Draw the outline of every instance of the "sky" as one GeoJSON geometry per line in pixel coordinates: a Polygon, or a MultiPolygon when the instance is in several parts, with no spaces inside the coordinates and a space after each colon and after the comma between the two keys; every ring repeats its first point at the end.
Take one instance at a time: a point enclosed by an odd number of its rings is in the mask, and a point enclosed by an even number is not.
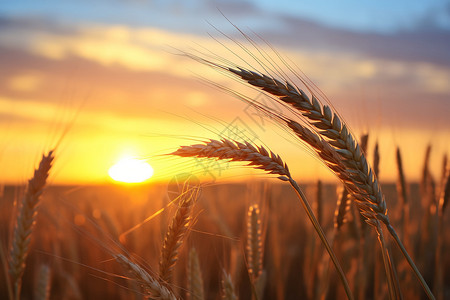
{"type": "Polygon", "coordinates": [[[426,146],[432,144],[432,165],[435,176],[439,176],[443,157],[450,149],[450,1],[207,1],[120,1],[22,1],[3,1],[0,11],[0,170],[0,183],[26,182],[42,153],[57,145],[55,172],[51,177],[52,183],[102,183],[108,181],[108,168],[125,156],[146,159],[155,169],[154,179],[167,180],[185,172],[195,172],[209,180],[227,180],[260,173],[225,163],[212,165],[204,162],[183,160],[163,155],[174,151],[179,146],[211,138],[230,137],[230,128],[237,128],[256,143],[263,144],[281,155],[299,179],[305,181],[334,178],[310,152],[271,121],[262,119],[243,102],[217,88],[215,84],[244,94],[248,97],[266,100],[258,91],[246,88],[228,76],[180,54],[189,53],[203,57],[224,59],[257,70],[261,67],[253,57],[267,53],[282,69],[287,64],[309,77],[326,95],[357,136],[367,131],[370,136],[368,157],[377,140],[381,150],[381,180],[395,180],[395,147],[399,146],[403,152],[406,175],[412,180],[419,180],[426,146]],[[257,49],[248,43],[237,28],[249,35],[258,45],[257,49]]]}

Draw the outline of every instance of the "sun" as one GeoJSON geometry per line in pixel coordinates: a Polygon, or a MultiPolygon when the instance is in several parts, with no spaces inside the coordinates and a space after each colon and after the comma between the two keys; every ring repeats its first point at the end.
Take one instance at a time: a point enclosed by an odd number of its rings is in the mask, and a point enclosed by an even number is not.
{"type": "Polygon", "coordinates": [[[131,158],[124,158],[115,164],[109,169],[108,173],[110,177],[114,180],[119,182],[130,183],[140,183],[145,181],[152,177],[154,171],[152,167],[146,162],[142,160],[131,158]]]}

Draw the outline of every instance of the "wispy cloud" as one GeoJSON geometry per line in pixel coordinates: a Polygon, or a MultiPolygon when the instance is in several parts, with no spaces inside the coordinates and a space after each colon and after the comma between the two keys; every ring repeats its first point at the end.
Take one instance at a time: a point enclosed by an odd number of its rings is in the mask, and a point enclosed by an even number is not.
{"type": "MultiPolygon", "coordinates": [[[[178,49],[222,59],[259,69],[277,72],[269,59],[274,59],[279,67],[288,70],[272,49],[256,36],[252,36],[260,45],[261,54],[247,44],[248,49],[240,47],[245,40],[230,24],[232,40],[211,28],[213,37],[152,27],[136,27],[123,24],[78,23],[50,21],[41,19],[3,18],[0,22],[0,102],[1,126],[8,129],[17,141],[8,145],[4,143],[1,147],[9,148],[7,155],[12,155],[15,148],[11,146],[43,140],[42,126],[52,124],[62,107],[73,116],[81,103],[85,104],[76,124],[72,140],[77,146],[70,149],[70,155],[79,156],[94,143],[97,151],[85,155],[73,170],[94,165],[100,171],[91,173],[91,180],[101,178],[101,173],[126,144],[153,152],[151,141],[142,142],[142,137],[149,132],[171,133],[201,136],[206,131],[202,124],[195,124],[194,115],[214,116],[217,122],[213,126],[223,126],[218,119],[233,120],[243,109],[242,102],[225,100],[223,92],[206,86],[196,76],[239,90],[239,84],[219,72],[180,55],[178,49]],[[249,55],[248,50],[259,56],[260,61],[249,55]],[[76,103],[69,109],[63,105],[68,102],[76,103]],[[269,60],[262,58],[266,53],[269,60]]],[[[434,130],[440,136],[448,135],[450,124],[448,114],[450,71],[450,35],[446,30],[435,26],[387,34],[358,32],[328,27],[314,22],[278,14],[275,18],[276,30],[257,32],[266,40],[271,42],[291,66],[298,67],[310,77],[329,95],[351,123],[367,128],[376,124],[378,128],[370,129],[386,135],[395,128],[422,128],[421,137],[434,130]]],[[[231,3],[226,9],[237,10],[246,7],[255,15],[265,13],[252,4],[231,3]]],[[[248,97],[258,96],[258,91],[246,90],[248,97]]],[[[65,126],[71,121],[68,117],[60,122],[65,126]]],[[[28,152],[36,151],[37,146],[26,148],[28,152]]]]}

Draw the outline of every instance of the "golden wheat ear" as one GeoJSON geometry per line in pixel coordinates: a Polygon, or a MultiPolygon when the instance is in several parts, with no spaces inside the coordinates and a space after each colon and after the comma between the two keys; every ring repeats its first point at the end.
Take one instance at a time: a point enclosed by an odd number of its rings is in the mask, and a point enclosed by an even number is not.
{"type": "Polygon", "coordinates": [[[164,239],[160,257],[159,270],[159,275],[161,280],[166,283],[170,283],[172,278],[173,269],[178,259],[179,250],[183,243],[184,238],[188,232],[189,227],[192,223],[192,209],[197,199],[199,188],[193,188],[183,192],[180,196],[177,210],[170,224],[164,239]]]}
{"type": "Polygon", "coordinates": [[[313,93],[310,98],[305,92],[287,80],[281,81],[273,77],[241,68],[229,68],[228,71],[253,87],[259,88],[271,95],[280,103],[289,105],[296,110],[311,127],[312,131],[294,120],[283,117],[279,118],[289,126],[299,138],[312,147],[329,168],[336,174],[353,196],[361,213],[370,222],[374,219],[378,219],[386,224],[390,224],[387,214],[386,204],[374,172],[368,163],[361,147],[344,122],[340,117],[330,106],[321,104],[317,97],[313,93]]]}
{"type": "Polygon", "coordinates": [[[225,159],[233,161],[249,162],[248,166],[253,166],[258,169],[262,169],[270,174],[274,174],[279,175],[279,179],[287,181],[290,176],[289,170],[286,164],[282,160],[280,156],[268,151],[263,147],[256,147],[247,142],[243,143],[226,139],[219,140],[211,140],[203,144],[199,144],[187,146],[182,146],[170,155],[177,155],[175,156],[188,157],[210,158],[225,159]]]}
{"type": "Polygon", "coordinates": [[[38,205],[40,201],[40,197],[46,184],[54,158],[54,154],[51,150],[47,155],[43,155],[38,168],[35,170],[33,178],[29,180],[26,191],[24,196],[19,204],[19,212],[17,217],[12,240],[9,261],[9,270],[14,288],[14,292],[16,299],[20,299],[20,294],[23,274],[25,270],[27,255],[28,257],[29,247],[38,211],[38,205]]]}

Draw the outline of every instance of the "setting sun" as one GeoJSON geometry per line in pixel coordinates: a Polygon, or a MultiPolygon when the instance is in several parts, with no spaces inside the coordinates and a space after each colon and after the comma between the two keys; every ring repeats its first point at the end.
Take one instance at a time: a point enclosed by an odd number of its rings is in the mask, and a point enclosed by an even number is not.
{"type": "Polygon", "coordinates": [[[145,161],[131,158],[126,158],[121,160],[114,165],[109,169],[108,173],[111,178],[116,181],[128,183],[139,183],[151,178],[154,172],[152,167],[145,161]]]}

